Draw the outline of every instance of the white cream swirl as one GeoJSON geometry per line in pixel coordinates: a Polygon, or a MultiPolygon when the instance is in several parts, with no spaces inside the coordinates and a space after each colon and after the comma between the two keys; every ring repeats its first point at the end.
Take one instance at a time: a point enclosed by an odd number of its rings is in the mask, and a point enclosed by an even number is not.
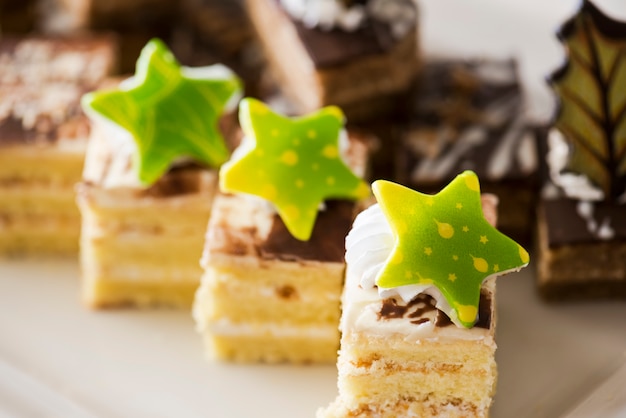
{"type": "MultiPolygon", "coordinates": [[[[360,277],[360,284],[363,289],[368,289],[376,287],[376,280],[381,270],[392,251],[395,241],[391,228],[379,205],[374,204],[359,214],[354,221],[353,227],[346,238],[346,252],[345,259],[350,268],[352,273],[360,277]]],[[[436,307],[448,315],[457,326],[462,327],[461,323],[457,321],[457,316],[437,287],[431,284],[423,285],[416,284],[390,288],[377,287],[381,298],[398,297],[407,304],[419,294],[423,293],[432,296],[436,301],[436,307]]]]}
{"type": "MultiPolygon", "coordinates": [[[[350,274],[359,277],[360,287],[365,290],[376,288],[376,282],[379,274],[395,246],[395,238],[388,221],[378,204],[373,204],[356,216],[352,229],[348,234],[345,241],[346,253],[345,258],[350,274]]],[[[444,312],[458,328],[465,328],[458,319],[457,314],[437,287],[431,284],[423,285],[413,284],[391,288],[383,288],[378,285],[378,294],[383,299],[394,297],[398,297],[407,304],[418,295],[423,293],[431,296],[436,302],[436,308],[444,312]]],[[[497,212],[498,198],[494,195],[486,193],[481,195],[483,214],[486,220],[495,227],[497,220],[497,212]]],[[[495,276],[507,273],[507,270],[487,277],[485,281],[495,276]]]]}

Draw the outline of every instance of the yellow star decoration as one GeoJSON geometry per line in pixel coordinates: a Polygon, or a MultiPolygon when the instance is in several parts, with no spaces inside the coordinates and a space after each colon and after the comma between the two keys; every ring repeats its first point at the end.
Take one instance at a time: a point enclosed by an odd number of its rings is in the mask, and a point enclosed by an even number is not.
{"type": "Polygon", "coordinates": [[[373,190],[380,206],[392,229],[395,240],[394,248],[376,279],[376,284],[383,289],[415,284],[432,284],[438,288],[454,311],[460,323],[467,328],[472,327],[477,319],[481,284],[487,277],[495,272],[518,270],[529,263],[529,255],[520,245],[491,226],[485,219],[482,211],[478,178],[474,172],[466,171],[454,179],[449,185],[436,195],[426,195],[397,184],[382,180],[374,182],[373,190]],[[424,254],[423,248],[427,247],[433,249],[430,255],[424,254]],[[457,209],[456,202],[462,202],[462,210],[457,209]],[[450,254],[456,262],[451,265],[450,254]],[[485,243],[481,242],[481,237],[486,237],[485,243]],[[455,231],[467,231],[461,235],[455,231]],[[409,215],[412,210],[416,215],[409,215]]]}
{"type": "Polygon", "coordinates": [[[333,105],[308,115],[292,119],[275,113],[267,106],[258,100],[247,98],[240,102],[239,119],[248,144],[243,144],[240,155],[223,165],[220,172],[220,187],[222,191],[233,193],[245,193],[255,195],[272,202],[288,230],[296,239],[307,241],[311,236],[320,204],[328,199],[360,199],[371,195],[367,184],[355,175],[342,160],[339,150],[339,137],[345,119],[341,110],[333,105]]]}

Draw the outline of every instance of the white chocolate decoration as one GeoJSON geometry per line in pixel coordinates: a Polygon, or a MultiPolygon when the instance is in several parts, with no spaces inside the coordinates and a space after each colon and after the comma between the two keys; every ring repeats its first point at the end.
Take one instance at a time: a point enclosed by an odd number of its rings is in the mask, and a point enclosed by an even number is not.
{"type": "Polygon", "coordinates": [[[551,129],[548,135],[548,140],[549,150],[547,155],[547,159],[550,170],[550,176],[553,182],[562,188],[568,197],[585,201],[598,201],[604,199],[604,193],[590,182],[589,178],[583,174],[578,174],[563,172],[566,166],[569,154],[569,147],[562,134],[557,129],[551,129]]]}

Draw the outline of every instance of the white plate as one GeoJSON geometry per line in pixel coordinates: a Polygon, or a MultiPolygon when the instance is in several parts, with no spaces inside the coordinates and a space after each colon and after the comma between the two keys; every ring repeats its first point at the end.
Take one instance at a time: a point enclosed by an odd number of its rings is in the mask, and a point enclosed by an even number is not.
{"type": "MultiPolygon", "coordinates": [[[[206,362],[189,313],[176,311],[114,311],[94,312],[84,309],[78,301],[78,266],[71,261],[0,261],[0,417],[233,417],[312,417],[318,407],[327,405],[336,396],[336,370],[334,366],[244,366],[206,362]]],[[[498,391],[492,413],[493,418],[517,417],[554,418],[571,412],[594,417],[589,407],[609,396],[613,403],[610,412],[598,410],[602,417],[626,416],[624,396],[623,372],[613,373],[623,364],[626,347],[626,304],[599,302],[553,305],[543,304],[535,294],[532,269],[498,280],[498,391]]],[[[548,120],[553,103],[542,78],[560,63],[562,50],[552,35],[559,23],[574,10],[577,1],[449,0],[427,0],[422,5],[424,51],[429,55],[500,56],[518,55],[530,100],[529,111],[540,120],[548,120]]],[[[626,18],[624,0],[606,0],[599,2],[626,18]]]]}
{"type": "MultiPolygon", "coordinates": [[[[128,310],[95,312],[84,309],[78,301],[78,268],[73,262],[29,261],[5,261],[0,264],[0,415],[23,417],[242,417],[313,417],[316,409],[329,403],[336,396],[336,371],[334,366],[240,365],[212,363],[204,360],[200,337],[195,332],[189,313],[177,311],[138,311],[128,310]]],[[[558,417],[571,410],[608,378],[623,360],[626,347],[626,303],[597,303],[546,305],[535,295],[532,270],[498,279],[498,349],[499,381],[492,417],[558,417]]],[[[617,409],[626,415],[626,404],[617,409]]]]}

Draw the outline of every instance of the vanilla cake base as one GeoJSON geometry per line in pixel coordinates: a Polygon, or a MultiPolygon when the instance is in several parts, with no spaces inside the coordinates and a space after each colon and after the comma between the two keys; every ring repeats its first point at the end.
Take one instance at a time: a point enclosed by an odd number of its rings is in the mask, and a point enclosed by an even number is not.
{"type": "Polygon", "coordinates": [[[107,190],[89,183],[82,183],[78,189],[78,201],[82,214],[81,255],[83,301],[93,307],[132,305],[136,306],[165,305],[179,307],[190,307],[202,273],[199,263],[204,241],[204,231],[210,215],[213,195],[217,181],[215,172],[196,167],[187,167],[168,172],[157,184],[146,190],[122,189],[107,190]]]}
{"type": "Polygon", "coordinates": [[[52,38],[4,36],[0,40],[0,254],[59,254],[76,255],[78,251],[80,217],[75,202],[74,186],[80,181],[89,132],[88,122],[79,105],[83,94],[99,85],[115,66],[115,40],[108,36],[58,39],[52,38]]]}
{"type": "Polygon", "coordinates": [[[84,155],[84,141],[82,147],[75,144],[75,149],[64,149],[57,144],[25,145],[13,145],[0,148],[0,254],[32,254],[37,253],[60,254],[77,254],[80,223],[79,213],[75,203],[74,187],[81,177],[84,155]]]}
{"type": "Polygon", "coordinates": [[[209,357],[242,362],[334,362],[339,344],[338,324],[340,313],[339,305],[344,273],[343,242],[353,218],[355,203],[343,201],[326,202],[326,210],[320,212],[311,239],[305,243],[292,237],[274,210],[264,201],[246,196],[218,195],[215,200],[202,263],[205,270],[194,306],[194,316],[199,331],[203,336],[209,357]]]}
{"type": "Polygon", "coordinates": [[[407,304],[392,298],[381,300],[376,289],[364,289],[359,286],[359,278],[351,275],[348,267],[341,325],[342,336],[338,364],[338,380],[339,396],[328,408],[318,411],[317,417],[394,417],[405,416],[428,417],[487,417],[496,383],[494,293],[496,284],[491,280],[483,285],[479,310],[479,321],[472,329],[462,329],[455,326],[444,313],[435,308],[435,301],[429,295],[420,295],[407,304]]]}

